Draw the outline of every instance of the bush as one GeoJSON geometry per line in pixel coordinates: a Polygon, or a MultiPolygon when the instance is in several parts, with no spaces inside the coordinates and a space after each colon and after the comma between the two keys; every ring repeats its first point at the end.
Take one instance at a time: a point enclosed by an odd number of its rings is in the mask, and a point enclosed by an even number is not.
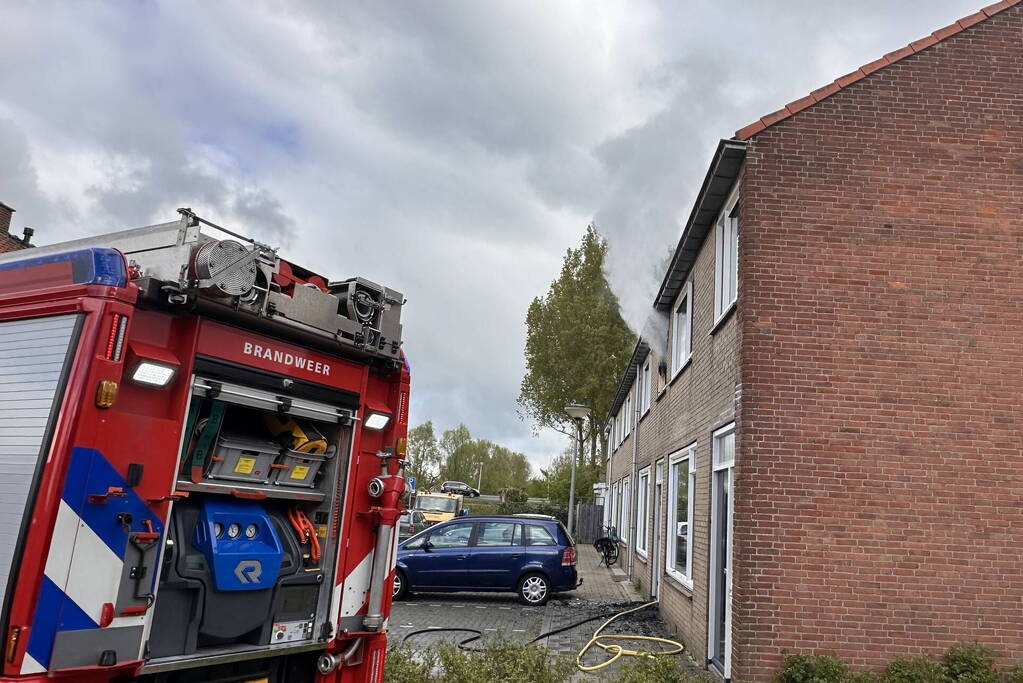
{"type": "Polygon", "coordinates": [[[497,511],[498,507],[497,505],[488,503],[478,503],[474,502],[465,505],[471,516],[478,516],[499,514],[497,511]]]}
{"type": "Polygon", "coordinates": [[[994,663],[994,654],[992,650],[980,644],[974,644],[960,643],[947,651],[943,658],[946,677],[950,683],[997,683],[999,679],[994,663]]]}
{"type": "Polygon", "coordinates": [[[432,680],[432,671],[435,665],[436,655],[430,651],[414,651],[407,646],[391,647],[385,660],[384,679],[387,683],[422,683],[432,680]]]}
{"type": "Polygon", "coordinates": [[[1023,683],[1023,665],[1018,665],[1005,672],[1003,679],[1005,683],[1023,683]]]}
{"type": "Polygon", "coordinates": [[[889,664],[882,678],[883,683],[945,683],[945,670],[942,664],[927,657],[920,656],[911,658],[897,658],[889,664]]]}
{"type": "Polygon", "coordinates": [[[563,522],[567,521],[567,509],[548,503],[539,503],[535,504],[526,502],[505,502],[497,506],[496,514],[502,515],[523,514],[523,513],[549,515],[555,517],[563,522]]]}
{"type": "Polygon", "coordinates": [[[490,683],[495,680],[504,683],[568,683],[574,670],[574,663],[571,659],[554,657],[543,647],[495,639],[479,651],[463,650],[451,644],[434,649],[414,650],[404,646],[391,648],[385,666],[384,683],[490,683]]]}
{"type": "Polygon", "coordinates": [[[453,646],[446,646],[439,649],[437,655],[441,673],[435,680],[447,683],[488,683],[495,680],[504,683],[566,683],[574,670],[574,664],[570,659],[553,657],[546,648],[498,639],[491,641],[481,651],[466,651],[453,646]]]}
{"type": "Polygon", "coordinates": [[[845,664],[834,655],[792,655],[786,657],[781,671],[776,679],[778,683],[845,683],[849,678],[850,674],[845,664]]]}
{"type": "Polygon", "coordinates": [[[640,657],[627,662],[622,667],[614,679],[618,683],[713,683],[721,680],[708,672],[695,672],[685,667],[682,661],[674,657],[640,657]]]}

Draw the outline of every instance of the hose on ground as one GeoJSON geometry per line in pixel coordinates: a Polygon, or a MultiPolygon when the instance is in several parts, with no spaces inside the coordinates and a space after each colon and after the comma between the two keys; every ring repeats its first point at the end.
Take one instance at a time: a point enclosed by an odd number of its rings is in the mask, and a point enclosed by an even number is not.
{"type": "Polygon", "coordinates": [[[630,634],[615,634],[601,635],[602,631],[618,618],[641,610],[657,604],[656,600],[618,613],[603,623],[594,633],[593,637],[589,641],[579,652],[576,657],[576,665],[579,670],[586,672],[596,671],[608,666],[624,656],[657,657],[674,655],[682,653],[685,645],[676,641],[660,637],[630,634]],[[671,649],[654,652],[625,649],[622,645],[605,643],[601,640],[613,640],[654,642],[666,645],[671,649]],[[582,664],[582,659],[593,646],[599,647],[609,654],[610,658],[595,665],[587,666],[582,664]]]}
{"type": "MultiPolygon", "coordinates": [[[[632,634],[614,634],[600,635],[603,630],[618,618],[658,604],[656,600],[623,611],[606,613],[588,618],[541,634],[530,640],[529,645],[545,638],[565,632],[594,621],[606,619],[576,656],[576,665],[579,670],[586,672],[596,671],[608,666],[624,656],[657,657],[680,654],[685,650],[682,643],[665,638],[632,634]],[[669,649],[656,652],[626,649],[622,645],[602,642],[602,640],[640,641],[666,645],[669,649]],[[609,659],[591,666],[582,665],[582,659],[593,646],[599,647],[610,655],[609,659]]],[[[481,639],[484,633],[478,629],[445,627],[421,629],[406,634],[402,640],[402,645],[416,636],[428,633],[458,632],[472,634],[457,643],[458,648],[469,651],[479,651],[478,648],[469,648],[468,644],[481,639]]]]}

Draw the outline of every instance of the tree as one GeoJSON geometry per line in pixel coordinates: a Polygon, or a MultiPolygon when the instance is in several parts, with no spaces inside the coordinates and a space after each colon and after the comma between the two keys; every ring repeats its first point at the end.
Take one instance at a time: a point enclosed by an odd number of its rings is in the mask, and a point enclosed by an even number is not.
{"type": "Polygon", "coordinates": [[[534,299],[527,312],[526,373],[522,381],[518,402],[525,415],[533,420],[535,428],[551,428],[573,436],[576,430],[563,408],[570,403],[581,403],[591,408],[592,412],[584,425],[584,439],[589,442],[590,465],[595,466],[604,461],[598,455],[599,435],[622,373],[631,355],[636,338],[621,317],[617,299],[603,273],[607,244],[591,224],[586,231],[579,248],[567,250],[559,277],[553,282],[545,295],[534,299]]]}
{"type": "Polygon", "coordinates": [[[442,462],[442,456],[434,432],[434,428],[430,420],[409,430],[406,460],[406,474],[417,479],[417,488],[426,489],[435,486],[440,476],[440,470],[442,462]]]}
{"type": "MultiPolygon", "coordinates": [[[[549,467],[541,470],[541,474],[545,481],[548,491],[545,495],[552,504],[559,505],[568,505],[571,477],[571,463],[575,451],[570,447],[562,454],[554,458],[549,467]]],[[[599,465],[578,465],[576,471],[576,502],[587,500],[592,496],[594,484],[602,481],[602,469],[599,465]]]]}

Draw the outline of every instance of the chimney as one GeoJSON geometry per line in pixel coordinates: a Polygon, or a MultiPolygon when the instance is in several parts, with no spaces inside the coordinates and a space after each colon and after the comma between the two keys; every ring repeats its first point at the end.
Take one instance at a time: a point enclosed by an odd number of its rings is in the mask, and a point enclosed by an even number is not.
{"type": "Polygon", "coordinates": [[[0,201],[0,235],[6,234],[9,235],[12,217],[15,210],[0,201]]]}

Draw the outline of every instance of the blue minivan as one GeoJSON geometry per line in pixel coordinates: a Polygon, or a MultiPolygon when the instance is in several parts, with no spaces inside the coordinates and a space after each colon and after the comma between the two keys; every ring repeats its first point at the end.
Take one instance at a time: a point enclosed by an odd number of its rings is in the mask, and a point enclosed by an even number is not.
{"type": "Polygon", "coordinates": [[[577,574],[575,545],[564,526],[554,517],[539,515],[461,517],[437,524],[399,544],[393,591],[397,600],[410,591],[514,591],[522,603],[534,606],[544,606],[552,593],[572,590],[582,583],[577,574]]]}

